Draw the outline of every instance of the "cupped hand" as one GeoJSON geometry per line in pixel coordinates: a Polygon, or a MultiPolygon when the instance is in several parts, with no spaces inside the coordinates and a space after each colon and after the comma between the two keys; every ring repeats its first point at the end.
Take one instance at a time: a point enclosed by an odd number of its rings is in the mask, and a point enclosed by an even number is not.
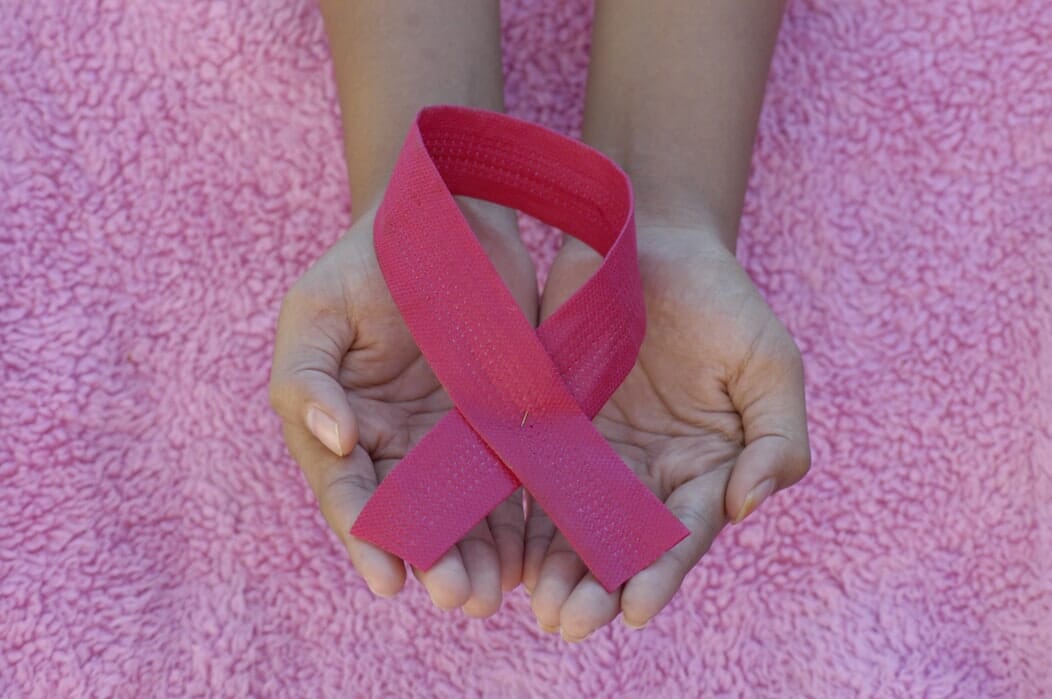
{"type": "MultiPolygon", "coordinates": [[[[285,297],[279,317],[270,387],[271,404],[282,419],[286,443],[313,490],[325,519],[340,539],[355,567],[377,595],[393,595],[405,585],[405,565],[400,559],[349,534],[351,526],[380,481],[453,405],[417,348],[388,291],[374,253],[372,229],[375,209],[360,217],[343,237],[298,280],[285,297]]],[[[471,616],[491,616],[500,606],[503,593],[521,582],[524,520],[520,490],[499,506],[427,571],[413,570],[437,606],[446,609],[461,607],[471,616]]],[[[519,238],[514,212],[481,201],[458,198],[458,204],[501,276],[532,323],[536,321],[537,295],[534,267],[519,238]]]]}
{"type": "MultiPolygon", "coordinates": [[[[530,502],[523,578],[539,625],[547,631],[560,630],[566,640],[580,640],[621,613],[628,626],[643,626],[671,600],[688,571],[696,564],[727,521],[741,521],[768,495],[800,480],[809,468],[810,455],[806,425],[802,362],[796,346],[727,247],[708,228],[640,227],[639,252],[648,318],[647,332],[636,366],[597,417],[594,424],[642,480],[692,532],[687,538],[611,594],[604,590],[536,503],[530,502]]],[[[553,266],[541,303],[541,318],[553,313],[596,269],[601,258],[578,240],[568,238],[553,266]]]]}

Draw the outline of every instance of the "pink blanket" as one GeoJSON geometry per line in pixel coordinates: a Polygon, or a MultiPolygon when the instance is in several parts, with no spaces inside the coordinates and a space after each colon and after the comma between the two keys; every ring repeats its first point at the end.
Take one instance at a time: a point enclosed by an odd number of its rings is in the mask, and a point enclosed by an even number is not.
{"type": "MultiPolygon", "coordinates": [[[[397,602],[374,599],[335,545],[285,448],[264,397],[273,328],[282,293],[348,223],[348,200],[327,47],[316,7],[294,2],[74,2],[4,2],[0,22],[0,696],[421,697],[1036,697],[1052,695],[1052,81],[1052,3],[801,0],[790,7],[775,61],[758,143],[741,251],[747,267],[805,351],[815,463],[811,476],[719,539],[666,612],[640,633],[614,624],[577,647],[538,632],[521,591],[486,623],[436,611],[416,583],[397,602]]],[[[504,34],[510,112],[573,134],[579,127],[591,10],[584,2],[506,2],[504,34]]],[[[529,225],[525,232],[542,262],[553,254],[549,233],[529,225]]]]}

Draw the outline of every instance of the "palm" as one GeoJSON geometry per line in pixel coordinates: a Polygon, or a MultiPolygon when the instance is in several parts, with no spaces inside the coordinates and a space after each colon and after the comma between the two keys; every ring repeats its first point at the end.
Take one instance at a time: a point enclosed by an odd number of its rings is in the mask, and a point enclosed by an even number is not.
{"type": "Polygon", "coordinates": [[[337,379],[345,390],[348,402],[358,420],[359,442],[373,461],[379,478],[383,478],[423,435],[431,429],[452,405],[447,395],[422,356],[388,292],[372,251],[371,219],[360,223],[371,228],[345,237],[318,262],[320,274],[341,280],[340,299],[344,300],[348,328],[354,328],[353,342],[341,361],[337,379]],[[339,274],[330,274],[326,267],[330,264],[339,268],[339,274]]]}
{"type": "MultiPolygon", "coordinates": [[[[556,533],[543,555],[527,549],[527,583],[539,587],[533,605],[543,626],[576,626],[586,633],[625,609],[625,615],[648,620],[674,593],[687,569],[702,555],[727,520],[725,498],[732,469],[744,448],[752,416],[747,403],[780,378],[772,375],[792,360],[796,348],[730,252],[702,230],[641,229],[640,263],[648,314],[647,332],[636,365],[594,421],[597,428],[641,479],[691,530],[692,536],[623,588],[647,588],[643,609],[627,609],[636,594],[606,594],[571,553],[565,538],[556,533]],[[774,362],[756,358],[779,357],[774,362]]],[[[542,315],[549,315],[594,272],[600,258],[578,241],[569,240],[555,262],[542,304],[542,315]]],[[[553,530],[543,516],[531,518],[529,534],[553,530]]]]}
{"type": "MultiPolygon", "coordinates": [[[[356,427],[356,445],[343,462],[333,463],[334,457],[299,425],[286,423],[286,440],[315,491],[326,519],[343,540],[355,563],[367,580],[391,581],[400,576],[401,561],[346,534],[364,501],[376,486],[453,405],[423,357],[388,292],[372,247],[373,212],[364,216],[299,280],[290,295],[290,314],[313,316],[315,329],[323,328],[324,345],[331,354],[339,353],[335,379],[342,388],[356,427]]],[[[415,571],[437,604],[444,608],[463,606],[468,614],[489,615],[500,605],[501,589],[517,585],[521,575],[523,513],[518,493],[501,505],[428,571],[415,571]]],[[[461,207],[495,266],[532,323],[536,314],[536,284],[532,264],[518,238],[513,216],[488,205],[460,201],[461,207]]],[[[387,593],[401,587],[399,582],[379,584],[387,593]]]]}
{"type": "Polygon", "coordinates": [[[707,515],[713,527],[723,523],[723,489],[731,467],[743,447],[743,419],[731,399],[728,382],[739,373],[751,347],[778,342],[782,331],[746,276],[722,247],[702,248],[683,235],[661,239],[655,231],[644,231],[645,240],[661,242],[641,249],[641,267],[648,309],[648,331],[636,364],[629,376],[596,418],[597,427],[656,494],[667,500],[678,488],[702,476],[709,476],[713,506],[707,515]]]}

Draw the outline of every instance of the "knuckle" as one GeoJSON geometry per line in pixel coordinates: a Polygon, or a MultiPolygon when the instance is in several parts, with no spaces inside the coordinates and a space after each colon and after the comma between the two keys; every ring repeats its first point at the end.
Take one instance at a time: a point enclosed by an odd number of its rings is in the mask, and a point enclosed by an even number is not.
{"type": "Polygon", "coordinates": [[[489,525],[492,536],[496,538],[503,536],[507,537],[512,541],[524,541],[524,523],[520,522],[501,521],[493,522],[491,521],[489,525]]]}
{"type": "Polygon", "coordinates": [[[268,398],[271,408],[280,416],[287,420],[297,422],[303,419],[301,412],[313,398],[311,370],[309,368],[293,367],[290,372],[272,378],[268,387],[268,398]]]}
{"type": "Polygon", "coordinates": [[[289,383],[288,379],[283,379],[272,377],[268,386],[268,399],[272,410],[280,415],[285,411],[289,394],[290,394],[289,383]]]}
{"type": "Polygon", "coordinates": [[[810,470],[812,463],[812,457],[810,448],[807,443],[801,444],[795,442],[788,456],[789,469],[793,478],[793,482],[801,480],[810,470]]]}
{"type": "Polygon", "coordinates": [[[344,472],[324,481],[321,487],[315,491],[319,509],[329,522],[339,522],[350,521],[349,512],[352,503],[359,500],[364,500],[363,494],[370,494],[375,491],[376,485],[375,481],[362,474],[354,472],[344,472]]]}
{"type": "Polygon", "coordinates": [[[772,365],[780,368],[782,372],[794,376],[802,376],[804,367],[802,354],[798,346],[788,332],[783,330],[778,342],[773,343],[768,359],[772,365]]]}
{"type": "Polygon", "coordinates": [[[563,578],[583,573],[586,568],[576,552],[574,550],[566,548],[558,548],[550,544],[544,558],[543,569],[547,569],[553,571],[557,571],[557,576],[563,578]]]}
{"type": "Polygon", "coordinates": [[[282,300],[279,312],[279,327],[282,320],[287,318],[291,315],[296,314],[305,304],[306,300],[303,293],[301,283],[297,282],[288,291],[282,300]]]}
{"type": "Polygon", "coordinates": [[[322,500],[328,502],[341,503],[353,498],[357,495],[370,494],[376,489],[375,477],[370,477],[365,474],[353,471],[346,471],[337,474],[326,482],[322,500]]]}
{"type": "MultiPolygon", "coordinates": [[[[722,524],[712,517],[706,509],[695,503],[688,503],[682,502],[669,506],[669,510],[693,533],[708,531],[718,531],[722,524]]],[[[680,547],[674,547],[667,552],[680,563],[684,563],[680,547]]]]}
{"type": "Polygon", "coordinates": [[[283,299],[279,313],[279,328],[283,319],[288,319],[292,317],[306,317],[312,319],[316,319],[337,311],[340,305],[338,299],[334,298],[333,292],[316,283],[308,283],[307,278],[302,278],[291,287],[283,299]]]}
{"type": "Polygon", "coordinates": [[[458,542],[457,547],[465,557],[473,555],[481,555],[486,556],[496,552],[493,542],[482,535],[476,534],[467,534],[458,542]]]}
{"type": "Polygon", "coordinates": [[[542,555],[547,551],[552,539],[552,534],[547,532],[540,532],[538,533],[528,533],[524,540],[524,547],[531,551],[539,551],[542,555]]]}

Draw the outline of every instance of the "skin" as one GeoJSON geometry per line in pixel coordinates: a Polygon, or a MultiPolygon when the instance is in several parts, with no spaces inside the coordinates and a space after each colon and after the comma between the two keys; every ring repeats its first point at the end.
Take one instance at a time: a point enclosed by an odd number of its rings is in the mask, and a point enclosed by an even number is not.
{"type": "MultiPolygon", "coordinates": [[[[621,613],[630,626],[643,626],[666,605],[725,524],[740,513],[740,506],[729,514],[725,505],[728,485],[734,472],[763,480],[773,473],[780,488],[801,478],[808,466],[806,426],[801,408],[803,377],[801,359],[791,338],[713,230],[648,227],[640,230],[645,236],[640,262],[648,313],[648,330],[636,366],[594,421],[596,426],[633,470],[690,530],[690,536],[615,592],[606,593],[541,510],[532,506],[527,527],[525,584],[532,593],[531,604],[542,630],[561,631],[566,640],[581,640],[621,613]]],[[[556,261],[542,304],[542,316],[552,313],[598,266],[598,256],[577,241],[569,242],[556,261]]]]}
{"type": "MultiPolygon", "coordinates": [[[[357,515],[384,476],[452,405],[421,356],[390,297],[376,261],[372,241],[372,220],[410,124],[421,107],[434,103],[460,104],[500,111],[503,107],[498,4],[388,0],[382,2],[321,2],[340,99],[354,221],[349,231],[297,281],[285,298],[279,318],[270,388],[271,404],[282,419],[286,443],[316,495],[322,513],[346,549],[352,562],[376,595],[393,595],[403,587],[406,573],[403,561],[348,534],[357,515]]],[[[512,589],[521,581],[524,517],[520,492],[503,504],[428,571],[413,570],[440,609],[462,608],[470,616],[489,616],[499,609],[503,591],[512,589]]],[[[457,202],[528,319],[537,319],[536,270],[519,238],[513,211],[462,197],[457,202]]]]}
{"type": "MultiPolygon", "coordinates": [[[[766,496],[801,479],[809,467],[802,363],[798,349],[734,257],[754,137],[770,62],[783,8],[771,0],[664,0],[660,3],[606,0],[597,3],[585,116],[584,140],[611,156],[629,173],[635,189],[641,266],[648,312],[648,331],[635,368],[594,422],[627,462],[692,532],[690,536],[612,594],[603,590],[539,508],[530,507],[524,579],[540,628],[579,641],[620,614],[629,626],[643,626],[666,605],[726,522],[743,520],[766,496]]],[[[598,257],[578,241],[568,240],[553,266],[542,302],[542,319],[554,311],[594,270],[598,257]]]]}
{"type": "MultiPolygon", "coordinates": [[[[605,0],[597,4],[583,137],[627,169],[635,188],[641,267],[650,323],[637,366],[594,422],[616,450],[691,531],[691,536],[613,593],[603,591],[541,510],[529,503],[527,522],[516,496],[499,507],[428,572],[414,571],[439,607],[485,617],[500,608],[501,593],[524,581],[540,626],[578,641],[621,614],[630,625],[643,625],[665,606],[726,522],[745,518],[766,496],[799,480],[809,467],[801,358],[795,345],[733,256],[763,89],[782,11],[781,4],[764,0],[665,0],[658,4],[605,0]]],[[[498,6],[495,2],[340,2],[322,1],[338,84],[355,221],[349,231],[291,288],[280,313],[271,383],[271,402],[283,421],[286,442],[316,494],[323,514],[373,591],[394,595],[405,584],[404,562],[346,533],[378,483],[451,406],[448,398],[420,355],[386,290],[372,250],[372,219],[409,124],[424,104],[447,103],[502,109],[498,6]]],[[[532,265],[518,237],[513,211],[462,198],[461,208],[528,318],[548,317],[595,269],[599,257],[576,240],[567,239],[538,301],[532,265]]]]}

